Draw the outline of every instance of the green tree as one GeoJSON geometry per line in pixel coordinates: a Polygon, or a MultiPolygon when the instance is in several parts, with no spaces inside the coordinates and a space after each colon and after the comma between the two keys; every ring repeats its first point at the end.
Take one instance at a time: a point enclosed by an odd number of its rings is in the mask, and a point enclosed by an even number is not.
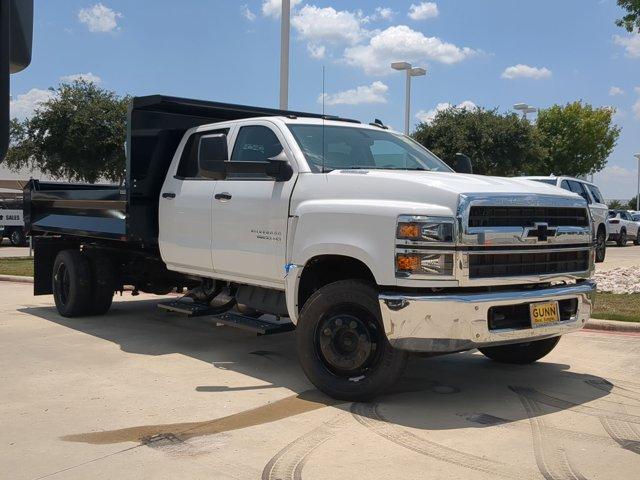
{"type": "Polygon", "coordinates": [[[621,18],[616,20],[616,25],[625,29],[630,33],[636,32],[640,33],[640,0],[618,0],[617,2],[620,7],[626,11],[626,14],[621,18]]]}
{"type": "Polygon", "coordinates": [[[636,195],[629,201],[627,207],[630,210],[634,210],[635,212],[637,205],[637,195],[636,195]]]}
{"type": "Polygon", "coordinates": [[[615,200],[610,200],[607,205],[608,205],[609,209],[614,210],[619,210],[624,208],[623,203],[618,200],[613,199],[615,200]]]}
{"type": "Polygon", "coordinates": [[[578,176],[594,173],[603,169],[620,133],[620,128],[612,123],[613,110],[607,107],[595,108],[590,105],[577,101],[564,106],[556,105],[539,111],[536,124],[541,145],[545,152],[544,157],[539,160],[531,173],[545,175],[549,174],[578,176]]]}
{"type": "Polygon", "coordinates": [[[129,98],[101,88],[94,83],[78,80],[71,83],[63,83],[53,90],[55,94],[51,99],[41,104],[32,117],[22,121],[12,120],[10,127],[10,147],[4,163],[11,169],[16,170],[25,167],[38,170],[51,177],[77,181],[94,182],[100,179],[119,181],[124,177],[125,160],[126,117],[129,98]]]}
{"type": "Polygon", "coordinates": [[[501,114],[496,110],[472,109],[453,108],[438,112],[432,122],[419,124],[413,135],[416,140],[447,162],[451,162],[458,151],[472,158],[474,173],[489,175],[510,176],[526,174],[531,170],[530,165],[543,155],[535,129],[530,122],[513,113],[501,114]]]}

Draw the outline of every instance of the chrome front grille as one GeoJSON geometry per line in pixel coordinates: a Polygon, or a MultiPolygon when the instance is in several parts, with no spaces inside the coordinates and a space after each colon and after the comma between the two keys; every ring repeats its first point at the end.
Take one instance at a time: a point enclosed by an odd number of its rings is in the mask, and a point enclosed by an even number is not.
{"type": "Polygon", "coordinates": [[[458,259],[457,278],[461,285],[493,285],[509,283],[531,283],[553,280],[568,280],[589,277],[592,270],[592,257],[593,237],[588,209],[584,199],[544,195],[470,194],[461,196],[458,212],[458,259]]]}

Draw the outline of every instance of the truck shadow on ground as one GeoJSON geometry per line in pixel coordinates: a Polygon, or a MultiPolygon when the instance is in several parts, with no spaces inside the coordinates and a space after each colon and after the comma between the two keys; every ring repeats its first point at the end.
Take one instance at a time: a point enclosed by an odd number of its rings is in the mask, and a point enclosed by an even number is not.
{"type": "MultiPolygon", "coordinates": [[[[597,417],[616,410],[617,395],[608,398],[615,386],[604,378],[569,371],[569,366],[548,361],[526,366],[500,365],[472,352],[429,358],[412,357],[404,377],[392,392],[378,399],[375,404],[351,404],[330,399],[313,389],[299,367],[294,348],[294,332],[261,337],[224,326],[216,326],[201,318],[185,318],[159,311],[155,307],[159,300],[143,300],[134,302],[116,302],[111,312],[104,317],[63,318],[53,307],[27,307],[18,311],[118,344],[124,352],[148,355],[182,354],[210,364],[212,368],[232,370],[256,379],[256,386],[194,385],[195,389],[204,394],[281,387],[287,388],[296,394],[257,408],[225,417],[189,423],[136,426],[124,429],[66,436],[64,440],[99,444],[132,441],[144,443],[159,436],[182,440],[196,436],[213,434],[279,420],[313,410],[331,406],[351,412],[354,416],[418,429],[431,430],[495,426],[544,415],[560,410],[572,410],[597,417]],[[522,408],[527,402],[534,402],[539,408],[522,408]],[[600,399],[596,406],[585,405],[600,399]]],[[[640,416],[627,415],[622,420],[640,425],[640,416]]],[[[631,393],[640,406],[640,387],[631,393]]]]}

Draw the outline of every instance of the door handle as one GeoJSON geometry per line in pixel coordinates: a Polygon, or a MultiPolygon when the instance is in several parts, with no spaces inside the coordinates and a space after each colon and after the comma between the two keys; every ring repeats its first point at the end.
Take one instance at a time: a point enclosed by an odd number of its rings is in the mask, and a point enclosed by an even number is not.
{"type": "Polygon", "coordinates": [[[223,192],[221,193],[215,194],[214,197],[215,199],[223,201],[227,201],[231,199],[232,197],[233,196],[229,193],[227,192],[223,192]]]}
{"type": "Polygon", "coordinates": [[[175,198],[176,196],[176,194],[172,192],[163,192],[162,194],[162,198],[171,199],[175,198]]]}

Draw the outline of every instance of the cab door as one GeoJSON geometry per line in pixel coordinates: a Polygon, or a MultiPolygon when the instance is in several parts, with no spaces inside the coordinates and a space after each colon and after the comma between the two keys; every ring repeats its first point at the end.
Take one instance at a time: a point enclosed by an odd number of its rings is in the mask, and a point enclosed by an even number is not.
{"type": "Polygon", "coordinates": [[[212,274],[213,270],[211,251],[213,199],[216,181],[199,175],[198,160],[199,143],[202,136],[219,133],[228,134],[230,129],[220,129],[193,133],[186,142],[178,164],[173,166],[173,170],[168,172],[164,182],[159,201],[159,245],[162,258],[169,269],[189,273],[200,274],[206,276],[212,274]]]}
{"type": "Polygon", "coordinates": [[[213,204],[213,218],[212,257],[215,272],[224,276],[243,279],[250,283],[258,281],[276,287],[284,284],[286,248],[286,234],[289,210],[289,201],[297,176],[297,167],[284,137],[275,124],[265,120],[247,122],[238,126],[230,161],[265,162],[284,151],[294,171],[292,178],[286,181],[277,181],[265,174],[229,173],[225,179],[216,181],[213,204]]]}

